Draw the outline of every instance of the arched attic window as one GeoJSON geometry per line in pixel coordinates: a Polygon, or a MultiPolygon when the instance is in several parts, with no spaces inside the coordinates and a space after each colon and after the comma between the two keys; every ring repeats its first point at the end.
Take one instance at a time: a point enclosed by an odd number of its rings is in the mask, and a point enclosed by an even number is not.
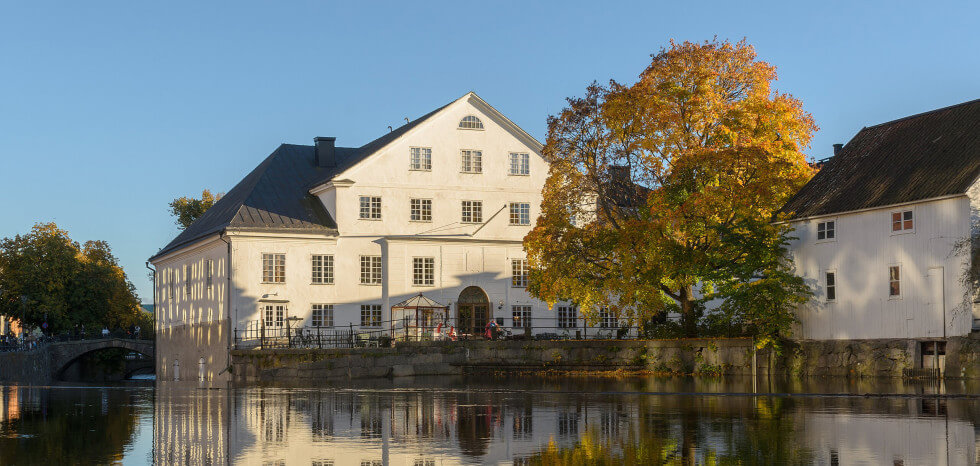
{"type": "Polygon", "coordinates": [[[480,119],[472,115],[468,115],[460,120],[458,128],[461,129],[471,129],[480,130],[484,129],[483,123],[480,119]]]}

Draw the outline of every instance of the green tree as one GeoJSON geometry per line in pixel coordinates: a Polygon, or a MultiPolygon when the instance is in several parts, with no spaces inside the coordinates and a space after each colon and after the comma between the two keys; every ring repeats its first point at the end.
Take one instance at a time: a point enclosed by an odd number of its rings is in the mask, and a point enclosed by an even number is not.
{"type": "Polygon", "coordinates": [[[181,229],[185,229],[204,214],[211,206],[221,198],[221,194],[213,194],[208,190],[204,188],[200,198],[186,197],[182,197],[175,199],[169,204],[171,214],[176,218],[175,222],[181,229]]]}
{"type": "Polygon", "coordinates": [[[715,42],[673,44],[656,55],[635,84],[590,85],[584,97],[568,99],[568,107],[550,119],[548,137],[543,152],[551,167],[543,193],[542,215],[524,242],[532,269],[530,291],[548,302],[566,299],[579,303],[588,317],[602,306],[635,322],[660,317],[672,309],[681,313],[684,335],[696,336],[705,301],[724,298],[731,318],[752,324],[752,332],[776,335],[787,330],[792,320],[792,305],[809,295],[801,280],[790,272],[785,253],[790,231],[784,224],[772,222],[775,213],[813,174],[801,150],[808,145],[816,124],[794,97],[771,90],[776,68],[758,59],[752,47],[744,43],[715,42]]]}
{"type": "Polygon", "coordinates": [[[79,323],[93,329],[103,326],[123,327],[135,324],[141,310],[135,290],[105,241],[90,241],[81,247],[54,223],[40,223],[33,226],[30,233],[0,240],[0,315],[21,319],[27,328],[37,327],[46,322],[50,333],[70,332],[79,323]]]}

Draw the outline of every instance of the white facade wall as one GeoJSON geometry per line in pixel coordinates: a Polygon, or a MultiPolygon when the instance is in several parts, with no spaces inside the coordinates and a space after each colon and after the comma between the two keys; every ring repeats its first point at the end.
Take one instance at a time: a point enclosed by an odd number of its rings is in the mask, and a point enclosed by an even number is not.
{"type": "Polygon", "coordinates": [[[789,245],[797,273],[805,279],[815,293],[814,299],[799,309],[800,327],[794,336],[806,339],[940,338],[969,334],[972,322],[972,305],[962,280],[967,266],[967,256],[954,246],[970,234],[971,203],[966,195],[877,209],[812,218],[794,222],[796,240],[789,245]],[[906,210],[914,211],[914,231],[891,232],[891,213],[906,210]],[[889,266],[900,266],[901,296],[889,297],[889,266]],[[835,221],[835,239],[817,241],[817,224],[827,221],[835,221]],[[826,291],[826,275],[828,271],[836,273],[836,300],[828,301],[826,291]]]}

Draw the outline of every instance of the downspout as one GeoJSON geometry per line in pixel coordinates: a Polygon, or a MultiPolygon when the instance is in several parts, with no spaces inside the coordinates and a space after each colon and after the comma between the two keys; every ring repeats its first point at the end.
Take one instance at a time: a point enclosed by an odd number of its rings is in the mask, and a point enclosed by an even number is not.
{"type": "Polygon", "coordinates": [[[151,271],[152,292],[154,305],[154,310],[153,314],[154,320],[154,374],[156,374],[159,365],[158,354],[156,351],[156,344],[159,334],[160,329],[159,318],[159,312],[156,290],[157,292],[156,281],[156,269],[151,267],[149,261],[145,261],[145,267],[151,271]]]}
{"type": "Polygon", "coordinates": [[[230,239],[226,239],[226,231],[223,229],[218,238],[227,244],[227,249],[226,274],[227,279],[226,288],[226,313],[228,321],[228,340],[226,368],[219,372],[219,375],[231,368],[230,352],[233,347],[235,336],[233,332],[233,327],[237,319],[237,315],[233,321],[231,310],[232,308],[231,303],[232,269],[232,248],[230,239]]]}

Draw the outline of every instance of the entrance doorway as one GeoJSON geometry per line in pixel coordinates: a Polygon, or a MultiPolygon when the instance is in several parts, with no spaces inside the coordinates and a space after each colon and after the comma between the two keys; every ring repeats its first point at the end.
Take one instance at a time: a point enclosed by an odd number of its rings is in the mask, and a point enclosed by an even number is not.
{"type": "Polygon", "coordinates": [[[464,289],[459,296],[457,303],[457,324],[459,333],[478,335],[483,333],[484,327],[491,317],[490,306],[489,300],[486,294],[481,288],[475,286],[471,286],[464,289]]]}

